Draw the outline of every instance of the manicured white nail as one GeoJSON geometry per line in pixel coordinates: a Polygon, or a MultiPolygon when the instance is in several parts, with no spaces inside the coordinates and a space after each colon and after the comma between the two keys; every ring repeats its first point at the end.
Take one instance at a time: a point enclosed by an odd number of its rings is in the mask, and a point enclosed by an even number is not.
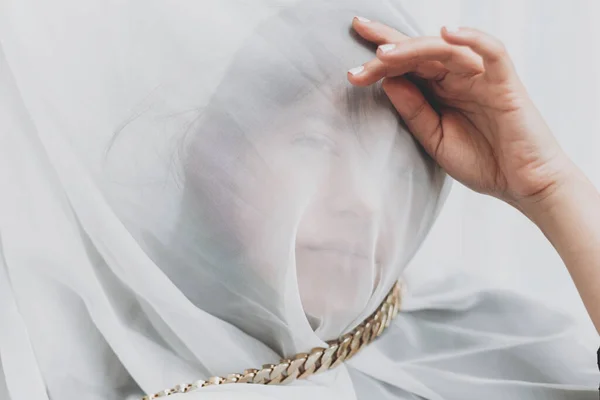
{"type": "Polygon", "coordinates": [[[359,21],[365,23],[371,22],[372,21],[368,19],[360,16],[356,16],[355,18],[359,21]]]}
{"type": "Polygon", "coordinates": [[[460,27],[452,25],[448,25],[450,26],[446,26],[445,28],[448,33],[455,33],[459,32],[460,28],[460,27]]]}
{"type": "Polygon", "coordinates": [[[361,66],[356,67],[349,70],[348,72],[352,75],[354,76],[359,74],[363,72],[365,68],[361,64],[361,66]]]}
{"type": "Polygon", "coordinates": [[[396,46],[395,44],[385,44],[379,46],[379,50],[383,53],[387,53],[397,47],[396,46]]]}

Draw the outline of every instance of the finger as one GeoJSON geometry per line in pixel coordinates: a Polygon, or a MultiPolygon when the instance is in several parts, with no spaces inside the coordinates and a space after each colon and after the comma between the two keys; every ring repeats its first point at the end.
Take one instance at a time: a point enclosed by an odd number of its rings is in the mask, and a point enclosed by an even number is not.
{"type": "Polygon", "coordinates": [[[469,28],[449,29],[445,27],[442,30],[442,37],[447,43],[455,45],[467,46],[483,58],[485,72],[492,80],[500,82],[508,79],[514,76],[514,67],[510,58],[502,42],[492,36],[475,29],[469,28]]]}
{"type": "Polygon", "coordinates": [[[426,152],[435,158],[440,144],[443,137],[442,132],[441,120],[438,114],[427,101],[423,94],[417,86],[404,77],[398,77],[394,78],[388,78],[383,81],[383,88],[392,103],[412,133],[424,148],[426,152]]]}
{"type": "Polygon", "coordinates": [[[353,85],[360,86],[368,86],[377,82],[383,78],[399,76],[409,73],[424,79],[431,80],[441,80],[449,71],[440,63],[432,62],[420,65],[412,64],[407,64],[395,66],[391,66],[384,63],[380,60],[376,58],[358,67],[348,70],[348,79],[353,85]]]}
{"type": "Polygon", "coordinates": [[[468,49],[451,45],[441,38],[433,37],[417,37],[404,42],[396,44],[392,43],[379,46],[377,53],[377,57],[384,63],[391,66],[396,66],[404,64],[415,64],[434,61],[439,62],[451,72],[473,74],[483,72],[483,63],[479,56],[468,49]]]}
{"type": "Polygon", "coordinates": [[[398,76],[407,73],[408,66],[404,66],[396,68],[391,68],[376,58],[360,66],[353,68],[348,71],[348,79],[354,86],[368,86],[374,84],[384,77],[389,76],[398,76]]]}
{"type": "MultiPolygon", "coordinates": [[[[396,76],[408,72],[414,72],[416,75],[426,79],[441,79],[448,71],[440,62],[427,62],[416,65],[412,68],[405,68],[400,70],[405,72],[398,73],[399,69],[395,68],[389,69],[390,75],[385,75],[386,69],[378,62],[373,62],[375,63],[362,65],[365,69],[364,74],[354,82],[350,74],[350,81],[361,86],[371,84],[386,76],[396,76]],[[369,68],[370,64],[374,68],[369,68]]],[[[396,43],[402,42],[410,39],[410,37],[382,23],[376,21],[372,21],[362,17],[355,17],[352,22],[354,30],[365,39],[377,44],[396,43]]],[[[360,68],[353,68],[352,71],[359,71],[363,72],[360,68]]]]}
{"type": "Polygon", "coordinates": [[[352,25],[354,29],[361,37],[370,42],[372,42],[378,45],[381,44],[399,42],[409,39],[409,37],[390,27],[382,23],[374,21],[371,21],[362,17],[355,17],[352,22],[352,25]]]}
{"type": "Polygon", "coordinates": [[[400,76],[410,73],[418,77],[429,80],[441,80],[449,72],[441,63],[430,63],[422,65],[417,65],[413,63],[408,63],[401,65],[389,65],[376,58],[360,66],[353,68],[348,71],[348,79],[353,85],[360,86],[368,86],[377,82],[383,78],[400,76]]]}
{"type": "MultiPolygon", "coordinates": [[[[410,37],[382,23],[366,19],[362,17],[355,17],[353,20],[353,28],[365,39],[379,45],[393,43],[400,43],[411,39],[410,37]]],[[[447,69],[439,62],[428,62],[417,65],[417,70],[411,71],[424,78],[429,79],[434,79],[446,73],[447,69]]],[[[381,79],[383,75],[378,78],[381,79]]]]}

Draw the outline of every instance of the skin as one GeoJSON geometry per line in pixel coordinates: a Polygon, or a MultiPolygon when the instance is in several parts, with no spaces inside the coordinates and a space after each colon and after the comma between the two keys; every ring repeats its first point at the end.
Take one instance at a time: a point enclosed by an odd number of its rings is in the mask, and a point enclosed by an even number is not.
{"type": "Polygon", "coordinates": [[[557,250],[571,275],[596,328],[600,334],[600,195],[593,185],[565,154],[527,93],[504,46],[492,36],[471,28],[442,29],[440,37],[426,37],[410,38],[381,23],[355,18],[352,27],[365,39],[378,45],[376,58],[348,72],[348,80],[356,86],[368,86],[382,79],[384,90],[416,138],[430,155],[454,178],[477,192],[494,196],[515,207],[537,225],[557,250]]]}
{"type": "MultiPolygon", "coordinates": [[[[411,204],[405,193],[410,193],[420,204],[429,194],[429,186],[411,188],[411,182],[402,174],[409,168],[425,171],[426,165],[417,145],[408,137],[401,141],[398,117],[392,107],[384,107],[369,99],[362,101],[364,115],[360,124],[353,124],[349,117],[344,92],[322,88],[279,113],[260,141],[256,140],[241,162],[243,170],[235,187],[245,205],[234,210],[236,227],[250,251],[257,252],[250,255],[262,269],[267,277],[277,273],[277,265],[269,270],[266,266],[273,261],[264,257],[265,236],[260,232],[281,229],[282,221],[297,221],[294,252],[300,295],[305,312],[316,318],[331,315],[353,316],[364,308],[380,280],[382,273],[399,272],[395,266],[417,244],[405,238],[399,227],[412,227],[404,210],[407,206],[417,215],[425,211],[411,204]],[[272,218],[279,212],[285,213],[285,218],[272,218]],[[260,180],[249,180],[249,171],[252,177],[264,177],[260,180]],[[402,247],[393,246],[400,241],[406,244],[402,247]],[[278,228],[268,225],[277,220],[278,228]]],[[[280,241],[270,245],[280,249],[284,243],[280,241]]],[[[286,240],[275,235],[271,240],[286,240]]]]}

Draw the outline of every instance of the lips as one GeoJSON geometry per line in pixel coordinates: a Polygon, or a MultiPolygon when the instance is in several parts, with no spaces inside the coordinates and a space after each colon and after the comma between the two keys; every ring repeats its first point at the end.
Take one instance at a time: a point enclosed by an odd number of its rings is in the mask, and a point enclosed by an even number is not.
{"type": "Polygon", "coordinates": [[[296,244],[296,271],[302,304],[306,313],[313,316],[329,318],[336,315],[345,315],[358,313],[362,310],[371,295],[379,274],[379,266],[375,263],[373,255],[363,247],[359,248],[350,246],[348,242],[325,242],[317,244],[296,244]]]}
{"type": "Polygon", "coordinates": [[[370,261],[372,258],[365,249],[359,249],[338,243],[326,243],[328,244],[316,245],[307,245],[299,246],[297,250],[305,250],[313,252],[334,255],[341,257],[348,258],[354,258],[365,261],[370,261]]]}

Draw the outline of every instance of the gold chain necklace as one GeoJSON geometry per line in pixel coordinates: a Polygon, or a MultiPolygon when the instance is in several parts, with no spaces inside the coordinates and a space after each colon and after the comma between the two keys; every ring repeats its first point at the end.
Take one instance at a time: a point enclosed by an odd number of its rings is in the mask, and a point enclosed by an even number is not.
{"type": "Polygon", "coordinates": [[[181,384],[154,394],[144,396],[141,400],[149,400],[197,390],[203,387],[215,385],[238,383],[267,384],[285,384],[297,379],[303,379],[313,374],[325,371],[336,367],[353,356],[360,350],[383,333],[394,317],[398,314],[401,302],[401,285],[398,281],[392,288],[378,309],[353,330],[337,339],[327,342],[328,348],[314,348],[308,353],[299,353],[291,358],[283,359],[277,364],[266,364],[260,369],[247,369],[241,374],[231,374],[224,377],[215,376],[204,380],[181,384]]]}

